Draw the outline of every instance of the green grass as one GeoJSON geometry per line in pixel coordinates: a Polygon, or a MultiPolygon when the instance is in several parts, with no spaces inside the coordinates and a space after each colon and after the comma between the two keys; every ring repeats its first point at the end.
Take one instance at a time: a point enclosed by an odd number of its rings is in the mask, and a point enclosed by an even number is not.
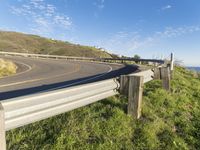
{"type": "Polygon", "coordinates": [[[5,51],[13,52],[32,53],[46,54],[59,55],[73,56],[88,57],[111,57],[111,54],[108,53],[100,50],[93,47],[87,46],[83,46],[78,44],[74,44],[67,42],[49,39],[34,35],[31,35],[14,32],[6,32],[0,31],[0,50],[5,51]]]}
{"type": "Polygon", "coordinates": [[[90,149],[99,150],[104,149],[109,150],[124,149],[133,150],[155,150],[159,149],[170,150],[185,150],[190,149],[192,150],[199,149],[200,145],[200,79],[196,77],[194,73],[186,70],[180,67],[177,67],[175,72],[174,79],[172,82],[172,94],[162,90],[160,81],[153,81],[145,85],[142,110],[142,116],[140,120],[135,120],[130,116],[126,115],[127,99],[121,96],[112,97],[107,99],[73,111],[54,117],[7,132],[7,141],[8,149],[15,150],[21,149],[40,150],[51,150],[90,149]]]}
{"type": "Polygon", "coordinates": [[[6,60],[0,59],[0,78],[6,76],[10,76],[8,75],[15,74],[16,73],[17,67],[14,63],[11,62],[6,60]]]}

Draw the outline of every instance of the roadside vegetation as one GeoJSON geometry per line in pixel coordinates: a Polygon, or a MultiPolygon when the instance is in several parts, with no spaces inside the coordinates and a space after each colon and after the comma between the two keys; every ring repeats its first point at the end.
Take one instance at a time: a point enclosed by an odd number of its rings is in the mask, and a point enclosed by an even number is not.
{"type": "Polygon", "coordinates": [[[7,76],[13,74],[15,74],[17,69],[17,66],[13,63],[10,61],[5,60],[1,59],[0,60],[0,77],[7,76]]]}
{"type": "Polygon", "coordinates": [[[127,99],[121,96],[112,97],[107,99],[73,111],[29,125],[7,132],[7,141],[8,149],[15,150],[22,149],[31,150],[36,149],[51,150],[90,149],[99,150],[103,149],[110,150],[125,149],[132,150],[155,150],[159,149],[172,150],[192,150],[199,149],[200,145],[200,78],[193,72],[177,66],[174,74],[174,78],[172,82],[172,92],[169,93],[162,89],[160,81],[153,81],[145,85],[144,92],[142,115],[141,119],[135,120],[130,116],[126,115],[126,111],[127,99]]]}
{"type": "Polygon", "coordinates": [[[0,50],[11,52],[32,53],[39,54],[60,55],[86,57],[111,57],[111,54],[110,54],[105,51],[101,49],[89,46],[85,46],[77,44],[73,44],[69,42],[67,42],[51,39],[45,38],[35,35],[26,34],[15,32],[8,32],[0,31],[0,50]]]}

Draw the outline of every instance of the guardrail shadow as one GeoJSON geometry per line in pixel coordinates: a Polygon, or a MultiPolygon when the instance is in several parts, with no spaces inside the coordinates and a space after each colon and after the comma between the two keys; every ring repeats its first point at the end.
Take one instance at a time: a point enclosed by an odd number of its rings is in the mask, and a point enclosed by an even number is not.
{"type": "Polygon", "coordinates": [[[111,71],[111,72],[104,74],[106,73],[99,74],[92,76],[90,76],[73,80],[66,81],[62,82],[45,85],[38,86],[29,88],[16,90],[5,92],[0,92],[0,100],[4,100],[13,98],[22,96],[26,96],[31,94],[40,93],[44,93],[48,91],[51,91],[65,88],[70,87],[77,85],[80,85],[95,82],[113,78],[118,77],[121,75],[124,75],[132,73],[138,71],[138,66],[128,65],[125,66],[119,69],[111,71]]]}

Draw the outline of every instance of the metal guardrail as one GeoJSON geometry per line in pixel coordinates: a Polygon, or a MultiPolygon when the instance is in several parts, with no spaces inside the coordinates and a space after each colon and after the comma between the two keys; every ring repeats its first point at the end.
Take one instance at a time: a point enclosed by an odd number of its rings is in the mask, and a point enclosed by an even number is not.
{"type": "MultiPolygon", "coordinates": [[[[143,84],[148,82],[152,80],[156,77],[163,77],[165,86],[169,83],[169,67],[159,70],[148,70],[140,72],[122,76],[120,78],[120,83],[116,78],[97,82],[81,85],[73,87],[56,90],[44,93],[30,95],[22,97],[13,98],[8,100],[0,101],[0,150],[6,150],[6,144],[5,135],[6,131],[32,123],[41,120],[81,107],[120,93],[126,95],[128,98],[128,113],[138,118],[140,117],[141,113],[141,104],[142,98],[143,84]],[[166,72],[167,76],[163,74],[161,74],[166,72]],[[123,89],[123,91],[120,90],[123,89]]],[[[14,53],[0,52],[0,54],[19,55],[19,53],[14,53]]],[[[42,57],[45,55],[29,54],[27,56],[34,56],[34,57],[38,56],[42,57]]],[[[59,56],[59,58],[68,58],[70,57],[64,56],[59,56]]],[[[27,54],[20,53],[20,56],[26,56],[27,54]]],[[[52,57],[57,57],[56,55],[52,57]]],[[[75,56],[71,58],[76,58],[75,56]]]]}
{"type": "Polygon", "coordinates": [[[45,58],[49,58],[60,59],[75,60],[88,60],[90,61],[95,60],[98,58],[83,57],[76,57],[68,56],[52,55],[38,54],[24,53],[10,52],[6,52],[0,51],[0,55],[4,55],[17,56],[30,57],[34,57],[38,58],[36,57],[45,58]]]}
{"type": "Polygon", "coordinates": [[[15,98],[7,100],[1,101],[1,105],[3,106],[5,115],[5,129],[6,131],[31,123],[44,119],[78,108],[87,105],[114,95],[118,94],[117,90],[120,84],[114,79],[98,82],[77,86],[69,88],[62,89],[49,92],[15,98]]]}
{"type": "MultiPolygon", "coordinates": [[[[109,97],[119,94],[118,89],[119,91],[120,83],[115,79],[106,80],[87,84],[86,84],[73,87],[56,90],[49,92],[37,94],[29,95],[27,96],[14,98],[6,100],[0,102],[0,121],[1,119],[0,126],[0,149],[5,150],[5,132],[9,130],[17,128],[31,123],[51,117],[56,115],[76,109],[109,97]]],[[[129,75],[132,76],[144,76],[144,83],[153,80],[153,71],[151,70],[141,72],[129,75]]]]}
{"type": "Polygon", "coordinates": [[[13,129],[41,120],[78,108],[98,101],[118,94],[119,84],[115,79],[111,79],[107,80],[83,85],[67,88],[44,93],[36,94],[31,95],[23,97],[19,97],[2,101],[0,103],[0,150],[6,150],[5,132],[11,129],[13,129]]]}
{"type": "Polygon", "coordinates": [[[150,62],[163,64],[166,62],[164,60],[152,59],[142,59],[128,58],[103,58],[104,61],[128,61],[143,62],[150,62]]]}
{"type": "Polygon", "coordinates": [[[0,55],[4,55],[19,56],[27,57],[31,57],[50,58],[58,59],[75,60],[79,60],[96,61],[106,62],[111,61],[119,61],[121,62],[126,61],[143,62],[150,62],[164,64],[165,62],[164,60],[152,59],[142,59],[126,58],[99,58],[83,57],[76,57],[68,56],[52,55],[38,54],[24,53],[10,52],[6,52],[0,51],[0,55]]]}
{"type": "Polygon", "coordinates": [[[154,78],[154,71],[150,69],[148,70],[147,70],[140,72],[131,74],[128,76],[142,76],[143,78],[143,83],[146,83],[153,80],[154,78]]]}

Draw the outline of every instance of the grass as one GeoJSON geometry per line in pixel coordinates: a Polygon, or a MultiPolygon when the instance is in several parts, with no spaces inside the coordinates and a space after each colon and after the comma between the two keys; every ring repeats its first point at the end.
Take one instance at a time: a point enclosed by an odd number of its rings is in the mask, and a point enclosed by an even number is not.
{"type": "Polygon", "coordinates": [[[15,74],[17,69],[17,66],[13,63],[9,61],[1,59],[0,60],[0,77],[9,76],[7,75],[15,74]]]}
{"type": "Polygon", "coordinates": [[[14,32],[6,32],[0,31],[0,50],[5,51],[14,52],[33,53],[59,55],[73,56],[88,57],[111,57],[110,53],[105,52],[93,47],[87,46],[83,46],[78,44],[74,44],[67,42],[49,39],[34,35],[31,35],[14,32]]]}
{"type": "Polygon", "coordinates": [[[160,81],[153,81],[145,85],[142,110],[142,116],[140,120],[135,120],[130,116],[126,115],[127,98],[120,96],[112,97],[107,99],[73,111],[35,123],[7,132],[7,141],[8,149],[16,150],[21,149],[34,150],[63,150],[78,149],[82,150],[89,149],[100,150],[104,149],[109,150],[123,149],[132,150],[155,150],[159,149],[172,150],[192,150],[199,149],[200,145],[200,79],[192,72],[177,66],[172,83],[172,92],[168,93],[162,89],[160,81]]]}

